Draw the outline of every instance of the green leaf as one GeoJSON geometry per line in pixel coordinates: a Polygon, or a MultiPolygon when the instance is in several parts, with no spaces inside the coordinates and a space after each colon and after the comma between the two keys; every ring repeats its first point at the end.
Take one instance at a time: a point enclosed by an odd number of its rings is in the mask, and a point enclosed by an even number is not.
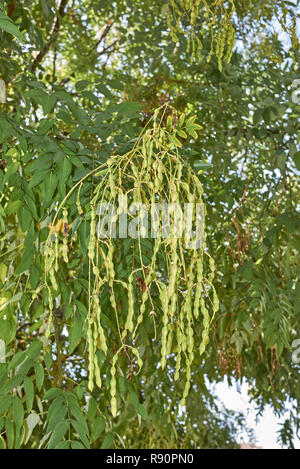
{"type": "Polygon", "coordinates": [[[42,169],[44,170],[37,171],[32,177],[28,186],[29,190],[33,188],[42,182],[42,181],[47,179],[49,174],[49,169],[42,169]]]}
{"type": "Polygon", "coordinates": [[[131,115],[132,114],[136,114],[141,108],[141,104],[137,102],[125,102],[116,105],[108,109],[111,112],[116,112],[121,115],[125,115],[127,114],[131,115]]]}
{"type": "Polygon", "coordinates": [[[13,410],[14,420],[16,428],[16,433],[19,433],[21,429],[24,417],[24,410],[22,402],[20,398],[16,396],[13,396],[13,410]]]}
{"type": "Polygon", "coordinates": [[[61,403],[63,403],[63,399],[61,397],[57,397],[51,404],[48,411],[48,419],[47,432],[53,430],[58,423],[62,421],[65,417],[68,411],[68,410],[66,406],[61,403]]]}
{"type": "Polygon", "coordinates": [[[0,395],[0,415],[3,415],[10,405],[12,400],[12,396],[8,395],[0,395]]]}
{"type": "Polygon", "coordinates": [[[96,84],[96,89],[108,99],[111,100],[113,97],[112,93],[110,91],[105,85],[101,84],[96,84]]]}
{"type": "Polygon", "coordinates": [[[93,442],[96,441],[105,429],[105,421],[103,417],[99,416],[98,416],[95,421],[94,423],[91,437],[93,442]]]}
{"type": "Polygon", "coordinates": [[[21,207],[21,208],[19,211],[18,216],[23,233],[24,231],[25,233],[28,229],[32,221],[32,215],[30,211],[25,207],[21,207]]]}
{"type": "Polygon", "coordinates": [[[59,395],[62,394],[62,390],[59,388],[54,387],[54,388],[49,389],[45,394],[43,398],[43,400],[48,400],[48,401],[53,399],[59,395]]]}
{"type": "Polygon", "coordinates": [[[13,22],[4,12],[0,12],[0,28],[18,38],[20,41],[24,41],[24,38],[22,34],[17,27],[13,22]]]}
{"type": "Polygon", "coordinates": [[[6,417],[5,422],[5,430],[7,439],[8,449],[13,449],[14,445],[15,435],[15,430],[13,422],[11,421],[9,417],[6,417]]]}
{"type": "Polygon", "coordinates": [[[144,406],[139,402],[137,394],[131,389],[130,388],[129,393],[130,399],[133,406],[137,413],[145,420],[147,417],[147,412],[144,406]]]}
{"type": "Polygon", "coordinates": [[[89,431],[88,426],[85,419],[84,415],[82,413],[80,408],[78,404],[76,405],[70,405],[70,409],[71,413],[84,429],[86,435],[89,435],[89,431]]]}
{"type": "MultiPolygon", "coordinates": [[[[10,313],[5,316],[5,319],[0,319],[0,339],[2,339],[6,344],[7,345],[14,339],[16,331],[16,321],[15,317],[13,317],[12,313],[10,313]]],[[[14,301],[10,300],[5,303],[1,305],[0,310],[1,311],[6,309],[7,305],[14,301]]]]}
{"type": "Polygon", "coordinates": [[[37,129],[37,133],[40,135],[46,135],[51,128],[52,128],[55,123],[55,121],[54,119],[50,120],[46,119],[42,119],[39,124],[39,125],[37,129]]]}
{"type": "Polygon", "coordinates": [[[33,383],[31,379],[27,377],[25,377],[24,382],[24,387],[26,402],[27,409],[28,413],[30,413],[32,409],[34,398],[34,387],[33,383]]]}
{"type": "Polygon", "coordinates": [[[197,133],[192,126],[186,126],[185,129],[188,133],[191,136],[196,139],[198,138],[198,134],[197,133]]]}
{"type": "Polygon", "coordinates": [[[7,393],[13,389],[14,388],[18,386],[22,383],[24,376],[23,374],[19,373],[8,380],[2,385],[1,389],[1,393],[7,393]]]}
{"type": "Polygon", "coordinates": [[[66,156],[64,156],[61,161],[60,161],[58,166],[59,170],[59,185],[65,185],[66,183],[67,182],[72,170],[72,163],[68,157],[66,156]]]}
{"type": "Polygon", "coordinates": [[[50,369],[50,368],[52,364],[52,357],[50,353],[48,352],[46,352],[44,360],[46,367],[49,373],[50,369]]]}
{"type": "Polygon", "coordinates": [[[52,201],[58,182],[58,178],[56,174],[52,171],[51,170],[50,174],[45,181],[45,197],[43,197],[43,199],[45,202],[47,204],[52,201]]]}
{"type": "Polygon", "coordinates": [[[25,250],[23,254],[23,256],[20,263],[17,268],[15,272],[16,275],[19,275],[28,270],[32,264],[34,255],[34,247],[30,246],[30,248],[25,250]]]}
{"type": "Polygon", "coordinates": [[[71,448],[74,449],[86,449],[86,447],[80,442],[76,441],[72,441],[71,444],[71,448]]]}
{"type": "Polygon", "coordinates": [[[0,434],[0,449],[6,449],[6,444],[4,439],[0,434]]]}
{"type": "Polygon", "coordinates": [[[47,445],[48,450],[49,449],[53,449],[57,446],[60,441],[64,436],[69,429],[70,425],[68,421],[62,421],[57,424],[54,429],[47,445]]]}
{"type": "Polygon", "coordinates": [[[85,89],[90,83],[88,80],[81,80],[75,84],[76,89],[79,91],[81,91],[85,89]]]}
{"type": "Polygon", "coordinates": [[[35,371],[35,376],[36,384],[38,391],[40,391],[42,387],[44,380],[44,368],[41,363],[37,363],[34,367],[35,371]]]}
{"type": "Polygon", "coordinates": [[[173,134],[169,135],[169,139],[170,143],[177,147],[182,147],[182,145],[180,141],[173,135],[171,135],[173,134]]]}
{"type": "Polygon", "coordinates": [[[35,341],[31,343],[31,344],[26,351],[26,355],[30,358],[34,360],[35,358],[39,356],[42,348],[42,344],[40,341],[36,340],[35,341]]]}
{"type": "Polygon", "coordinates": [[[105,436],[101,446],[101,449],[109,449],[113,447],[114,439],[113,433],[111,432],[110,432],[105,435],[107,436],[105,436]]]}
{"type": "Polygon", "coordinates": [[[88,400],[88,405],[87,416],[89,420],[93,420],[97,413],[97,402],[95,398],[91,397],[88,400]]]}
{"type": "Polygon", "coordinates": [[[77,432],[79,436],[86,448],[88,448],[90,447],[89,442],[87,436],[87,434],[83,425],[77,421],[73,419],[71,419],[71,423],[76,432],[77,432]]]}
{"type": "Polygon", "coordinates": [[[25,351],[21,351],[17,353],[14,355],[8,366],[8,371],[12,370],[13,369],[19,365],[26,357],[26,353],[25,351]]]}
{"type": "Polygon", "coordinates": [[[293,154],[293,160],[297,169],[300,171],[300,151],[297,151],[297,152],[293,154]]]}
{"type": "Polygon", "coordinates": [[[69,449],[70,444],[69,441],[65,440],[66,441],[63,441],[59,443],[55,446],[55,449],[63,449],[61,450],[69,449]]]}
{"type": "Polygon", "coordinates": [[[23,206],[23,202],[19,200],[14,200],[16,201],[12,201],[8,202],[7,206],[5,210],[6,214],[9,215],[16,212],[23,206]]]}
{"type": "Polygon", "coordinates": [[[69,352],[72,353],[78,344],[81,338],[83,327],[84,319],[76,312],[74,319],[72,320],[70,329],[69,334],[69,352]]]}

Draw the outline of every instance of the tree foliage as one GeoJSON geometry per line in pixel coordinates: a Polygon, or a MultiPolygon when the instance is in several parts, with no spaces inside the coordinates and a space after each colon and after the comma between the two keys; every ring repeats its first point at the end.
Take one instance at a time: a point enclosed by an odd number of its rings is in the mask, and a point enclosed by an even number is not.
{"type": "Polygon", "coordinates": [[[193,448],[234,447],[245,422],[242,416],[224,409],[206,385],[224,378],[249,381],[251,395],[261,411],[268,403],[280,415],[285,412],[288,399],[291,413],[280,434],[282,444],[290,447],[299,426],[299,365],[292,360],[292,342],[299,337],[300,301],[299,267],[300,263],[299,179],[300,161],[299,95],[294,82],[299,79],[299,45],[297,35],[298,2],[255,0],[233,1],[149,0],[105,2],[100,0],[72,1],[2,1],[0,13],[1,58],[0,145],[0,317],[1,360],[0,367],[0,448],[193,448]],[[95,239],[94,206],[99,200],[112,201],[121,190],[135,201],[150,202],[151,197],[189,202],[197,198],[205,203],[205,245],[201,251],[183,251],[181,241],[174,245],[143,238],[101,242],[95,239]]]}

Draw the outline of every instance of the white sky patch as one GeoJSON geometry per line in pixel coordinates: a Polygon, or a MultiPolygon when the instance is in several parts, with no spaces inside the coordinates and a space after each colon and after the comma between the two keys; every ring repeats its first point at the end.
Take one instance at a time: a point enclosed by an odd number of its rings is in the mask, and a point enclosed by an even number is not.
{"type": "MultiPolygon", "coordinates": [[[[277,441],[280,425],[288,416],[288,412],[283,417],[279,418],[275,415],[270,406],[267,406],[261,417],[256,417],[257,413],[255,403],[251,403],[247,392],[248,386],[245,382],[241,385],[233,381],[234,385],[230,386],[228,384],[227,378],[222,382],[215,384],[214,387],[216,394],[228,409],[243,412],[246,418],[247,425],[254,430],[257,440],[256,445],[261,447],[264,449],[280,449],[281,447],[277,441]]],[[[294,439],[294,445],[296,449],[300,449],[300,439],[294,439]]],[[[245,434],[245,439],[239,442],[250,443],[245,434]]]]}

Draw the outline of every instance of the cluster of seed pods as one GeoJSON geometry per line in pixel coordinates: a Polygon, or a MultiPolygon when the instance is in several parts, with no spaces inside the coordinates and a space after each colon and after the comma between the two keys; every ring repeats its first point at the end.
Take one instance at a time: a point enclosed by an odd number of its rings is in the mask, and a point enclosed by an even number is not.
{"type": "MultiPolygon", "coordinates": [[[[109,293],[109,303],[115,319],[118,347],[113,353],[110,384],[112,415],[117,415],[116,384],[115,374],[120,351],[131,351],[140,369],[144,365],[137,347],[139,329],[144,320],[152,317],[156,329],[161,330],[160,343],[161,355],[160,364],[162,371],[168,366],[168,357],[177,360],[173,379],[178,380],[181,370],[185,369],[186,381],[181,403],[184,404],[190,388],[191,368],[195,352],[195,337],[200,340],[199,353],[203,353],[208,342],[211,321],[218,308],[218,299],[213,284],[215,265],[205,246],[203,191],[198,177],[179,155],[183,140],[187,138],[187,132],[196,139],[197,135],[195,130],[200,128],[193,117],[186,120],[185,115],[178,116],[172,107],[165,105],[155,111],[153,117],[136,141],[134,148],[124,155],[113,155],[105,164],[93,171],[96,182],[89,203],[82,208],[80,192],[88,177],[83,178],[71,191],[77,190],[77,209],[80,216],[90,216],[90,233],[88,246],[89,284],[87,342],[89,354],[89,389],[93,391],[94,383],[101,388],[102,380],[96,352],[100,349],[106,356],[112,341],[103,325],[101,303],[104,287],[109,293]],[[138,256],[126,280],[118,278],[116,261],[118,253],[113,235],[99,237],[100,216],[97,209],[98,205],[105,203],[118,208],[114,213],[113,220],[116,225],[123,213],[119,201],[125,195],[132,204],[142,204],[145,210],[151,211],[151,204],[163,204],[171,209],[168,235],[164,234],[163,226],[165,222],[163,211],[157,214],[158,229],[152,241],[153,249],[150,262],[146,264],[142,254],[141,240],[145,237],[142,224],[138,224],[135,242],[138,247],[138,256]],[[185,229],[178,237],[175,208],[185,204],[202,206],[202,243],[196,247],[190,247],[191,238],[185,229]],[[127,299],[126,307],[120,311],[116,294],[116,285],[123,288],[127,299]],[[204,256],[208,258],[209,274],[204,276],[204,256]],[[137,274],[144,288],[138,288],[136,282],[137,274]],[[164,267],[160,266],[159,255],[165,259],[164,267]]],[[[45,248],[46,280],[49,292],[50,324],[52,316],[53,296],[58,289],[56,276],[59,258],[68,263],[68,233],[60,242],[54,219],[45,248]]],[[[57,213],[61,210],[64,225],[70,222],[64,199],[57,213]]],[[[196,224],[197,212],[192,210],[184,221],[191,225],[196,224]]]]}
{"type": "Polygon", "coordinates": [[[219,70],[222,70],[222,62],[229,63],[231,58],[236,36],[236,31],[231,19],[235,11],[235,7],[234,0],[217,0],[210,2],[203,0],[169,0],[167,12],[167,22],[172,39],[176,44],[179,40],[178,33],[187,37],[187,53],[189,54],[192,62],[197,54],[200,60],[203,47],[203,45],[199,37],[199,31],[195,30],[197,22],[201,25],[200,11],[203,11],[207,26],[211,32],[211,46],[210,53],[208,57],[208,62],[214,53],[217,57],[219,70]],[[182,25],[186,20],[189,17],[189,28],[182,25]]]}

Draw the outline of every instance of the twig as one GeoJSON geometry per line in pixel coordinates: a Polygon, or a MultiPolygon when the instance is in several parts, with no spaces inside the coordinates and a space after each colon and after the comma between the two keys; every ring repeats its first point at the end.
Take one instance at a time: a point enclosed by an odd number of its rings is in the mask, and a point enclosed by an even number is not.
{"type": "Polygon", "coordinates": [[[40,51],[36,58],[33,61],[30,67],[30,72],[34,72],[41,61],[42,61],[45,56],[49,51],[53,43],[56,41],[59,30],[61,25],[62,19],[64,16],[66,12],[66,5],[68,1],[69,0],[61,0],[61,2],[59,8],[58,13],[52,25],[52,26],[49,38],[46,45],[42,51],[40,51]]]}

